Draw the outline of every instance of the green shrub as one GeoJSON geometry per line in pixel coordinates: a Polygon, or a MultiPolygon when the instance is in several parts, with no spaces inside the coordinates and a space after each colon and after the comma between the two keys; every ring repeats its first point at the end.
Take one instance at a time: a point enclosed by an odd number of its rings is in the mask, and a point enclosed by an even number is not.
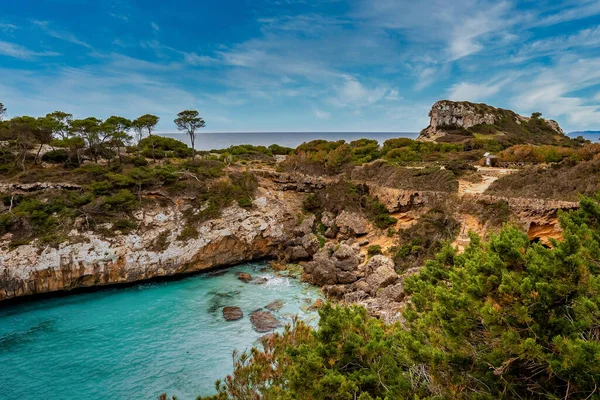
{"type": "Polygon", "coordinates": [[[367,252],[369,256],[379,255],[382,254],[382,249],[380,245],[372,245],[368,247],[367,252]]]}
{"type": "Polygon", "coordinates": [[[112,183],[108,181],[100,181],[96,182],[92,182],[89,186],[92,191],[95,195],[105,195],[110,193],[114,188],[112,183]]]}
{"type": "Polygon", "coordinates": [[[192,239],[197,239],[199,235],[198,231],[194,226],[190,224],[186,224],[179,235],[177,236],[177,240],[182,241],[186,241],[192,239]]]}
{"type": "Polygon", "coordinates": [[[191,157],[193,151],[186,144],[178,140],[172,138],[155,135],[151,135],[142,139],[139,144],[139,148],[141,149],[141,153],[144,157],[156,159],[161,159],[167,157],[169,153],[176,157],[181,158],[191,157]]]}
{"type": "Polygon", "coordinates": [[[137,228],[138,225],[137,222],[133,221],[129,219],[119,219],[113,223],[113,229],[116,230],[120,231],[125,234],[137,228]]]}
{"type": "Polygon", "coordinates": [[[60,164],[66,163],[69,158],[69,153],[67,150],[63,149],[55,149],[57,150],[53,150],[49,151],[42,155],[41,160],[45,162],[60,164]]]}
{"type": "Polygon", "coordinates": [[[268,148],[274,156],[275,155],[289,155],[294,153],[295,149],[278,145],[279,144],[273,144],[268,147],[268,148]]]}
{"type": "Polygon", "coordinates": [[[105,197],[104,200],[104,207],[109,210],[116,211],[130,211],[134,209],[137,203],[136,196],[126,189],[122,189],[114,195],[105,197]]]}

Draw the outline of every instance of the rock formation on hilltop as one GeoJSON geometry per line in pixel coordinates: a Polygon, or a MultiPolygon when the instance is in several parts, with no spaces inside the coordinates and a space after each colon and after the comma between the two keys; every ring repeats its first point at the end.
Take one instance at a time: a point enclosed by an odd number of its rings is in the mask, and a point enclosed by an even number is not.
{"type": "Polygon", "coordinates": [[[421,132],[418,140],[423,141],[450,142],[465,142],[471,139],[495,140],[504,145],[508,145],[524,143],[535,144],[567,144],[571,140],[564,133],[556,121],[543,119],[539,113],[535,113],[530,117],[524,117],[510,110],[492,107],[486,104],[479,104],[467,102],[458,102],[443,100],[435,103],[429,113],[430,119],[430,125],[421,132]]]}

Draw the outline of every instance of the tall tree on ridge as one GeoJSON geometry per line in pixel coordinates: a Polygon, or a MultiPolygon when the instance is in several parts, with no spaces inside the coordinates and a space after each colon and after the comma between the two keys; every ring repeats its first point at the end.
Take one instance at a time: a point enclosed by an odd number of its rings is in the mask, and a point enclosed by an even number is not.
{"type": "Polygon", "coordinates": [[[117,155],[121,163],[122,161],[120,152],[120,148],[130,142],[132,138],[129,134],[132,126],[132,122],[128,119],[123,117],[117,116],[110,116],[104,123],[107,129],[111,131],[111,136],[110,141],[112,145],[116,146],[117,150],[117,155]]]}
{"type": "MultiPolygon", "coordinates": [[[[160,118],[157,116],[150,114],[145,114],[133,121],[133,126],[136,131],[136,135],[138,140],[138,146],[141,139],[143,130],[146,130],[150,139],[152,136],[152,132],[158,123],[160,118]],[[139,128],[139,133],[137,132],[139,128]]],[[[154,154],[155,144],[153,138],[150,141],[153,151],[153,160],[156,161],[154,154]]],[[[141,149],[138,148],[138,156],[141,149]]]]}
{"type": "Polygon", "coordinates": [[[190,138],[192,150],[192,159],[196,158],[195,157],[195,148],[196,130],[205,127],[205,121],[199,116],[199,112],[195,110],[185,110],[179,113],[178,112],[178,117],[174,121],[179,131],[186,131],[190,138]]]}
{"type": "Polygon", "coordinates": [[[6,116],[7,110],[3,103],[0,103],[0,122],[3,121],[4,117],[6,116]]]}
{"type": "Polygon", "coordinates": [[[48,126],[51,130],[56,139],[64,140],[68,138],[71,134],[70,129],[70,124],[72,120],[72,114],[67,113],[60,111],[54,111],[54,112],[47,114],[45,118],[48,126]]]}
{"type": "Polygon", "coordinates": [[[89,153],[92,159],[96,162],[99,160],[101,146],[104,142],[105,136],[101,127],[102,121],[94,117],[87,117],[89,118],[78,120],[72,120],[71,127],[72,132],[84,140],[89,153]]]}

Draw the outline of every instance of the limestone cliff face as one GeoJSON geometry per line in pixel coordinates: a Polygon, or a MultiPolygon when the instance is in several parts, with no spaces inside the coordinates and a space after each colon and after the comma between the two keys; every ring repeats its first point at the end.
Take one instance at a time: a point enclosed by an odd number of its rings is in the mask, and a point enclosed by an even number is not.
{"type": "MultiPolygon", "coordinates": [[[[499,109],[485,104],[478,104],[467,102],[458,102],[442,100],[435,103],[429,113],[430,123],[428,127],[421,131],[418,140],[425,141],[435,141],[447,135],[449,130],[454,130],[458,128],[468,129],[481,124],[493,125],[498,122],[501,118],[509,118],[519,125],[524,122],[529,121],[530,117],[525,117],[508,110],[499,109]]],[[[543,120],[557,133],[564,136],[564,133],[556,121],[550,120],[543,120]]]]}
{"type": "Polygon", "coordinates": [[[39,248],[35,242],[9,250],[5,245],[0,251],[0,300],[28,295],[110,284],[131,282],[203,270],[276,255],[280,246],[286,242],[288,234],[295,226],[295,216],[299,210],[270,192],[262,190],[250,211],[235,205],[225,209],[219,219],[211,220],[197,226],[199,234],[196,239],[176,240],[185,225],[182,211],[187,207],[185,203],[169,207],[140,211],[134,217],[143,223],[141,232],[107,238],[94,233],[73,231],[70,240],[56,248],[39,248]]]}

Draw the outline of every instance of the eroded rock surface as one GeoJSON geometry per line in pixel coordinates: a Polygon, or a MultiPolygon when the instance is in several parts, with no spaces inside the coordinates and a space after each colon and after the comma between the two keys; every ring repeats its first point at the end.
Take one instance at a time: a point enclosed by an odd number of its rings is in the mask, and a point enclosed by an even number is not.
{"type": "MultiPolygon", "coordinates": [[[[139,211],[133,215],[143,225],[139,232],[111,237],[103,237],[91,231],[73,231],[68,241],[56,248],[39,246],[34,242],[10,250],[7,245],[0,248],[0,300],[22,296],[78,288],[139,281],[159,277],[199,271],[267,257],[275,258],[286,244],[295,224],[295,216],[299,211],[290,204],[264,189],[254,201],[254,207],[250,210],[234,205],[223,210],[220,217],[197,225],[198,238],[181,241],[176,239],[186,224],[182,210],[190,205],[180,201],[177,206],[161,207],[139,211]],[[167,234],[165,249],[156,250],[153,245],[159,236],[167,234]]],[[[314,249],[314,242],[310,245],[314,249]]]]}
{"type": "Polygon", "coordinates": [[[302,279],[308,282],[321,286],[327,285],[344,284],[348,284],[354,282],[359,279],[358,266],[364,261],[364,256],[360,253],[360,249],[358,245],[350,245],[343,243],[336,245],[332,243],[327,243],[325,247],[316,253],[313,257],[313,261],[309,262],[305,267],[302,279]]]}

